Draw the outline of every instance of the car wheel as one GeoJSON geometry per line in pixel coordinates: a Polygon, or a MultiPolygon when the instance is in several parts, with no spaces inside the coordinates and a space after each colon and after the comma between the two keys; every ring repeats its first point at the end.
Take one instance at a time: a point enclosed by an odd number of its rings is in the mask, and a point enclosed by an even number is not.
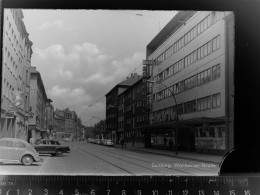
{"type": "Polygon", "coordinates": [[[31,165],[33,163],[33,159],[30,155],[26,155],[22,157],[22,163],[27,166],[31,165]]]}
{"type": "Polygon", "coordinates": [[[63,154],[63,152],[61,151],[57,151],[56,156],[62,156],[63,154]]]}

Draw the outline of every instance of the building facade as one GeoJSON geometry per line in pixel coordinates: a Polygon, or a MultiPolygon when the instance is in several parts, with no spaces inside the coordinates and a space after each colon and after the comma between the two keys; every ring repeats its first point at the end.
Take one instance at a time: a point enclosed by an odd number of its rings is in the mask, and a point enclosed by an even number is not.
{"type": "Polygon", "coordinates": [[[140,79],[141,75],[137,75],[136,73],[132,73],[130,77],[128,77],[123,81],[119,83],[112,89],[106,94],[106,125],[107,131],[109,131],[108,137],[114,141],[115,143],[119,143],[119,140],[123,137],[123,133],[122,128],[117,125],[119,125],[118,121],[122,122],[122,118],[121,116],[119,120],[119,113],[118,111],[122,109],[122,105],[119,109],[119,98],[121,93],[122,93],[128,88],[133,85],[136,81],[140,79]]]}
{"type": "Polygon", "coordinates": [[[31,67],[30,88],[30,102],[31,110],[34,114],[32,118],[29,121],[28,141],[30,138],[34,138],[35,140],[48,137],[47,136],[47,120],[46,107],[48,99],[46,93],[44,85],[39,71],[36,70],[36,67],[31,67]]]}
{"type": "Polygon", "coordinates": [[[53,136],[55,139],[62,140],[66,137],[65,134],[65,113],[63,111],[56,108],[56,110],[54,112],[54,136],[53,136]]]}
{"type": "Polygon", "coordinates": [[[14,137],[26,140],[28,139],[28,121],[32,114],[30,111],[29,103],[30,97],[30,72],[32,49],[32,43],[29,39],[29,35],[27,31],[23,21],[23,14],[21,9],[4,9],[3,26],[3,51],[2,65],[1,108],[1,124],[0,137],[14,137]]]}
{"type": "Polygon", "coordinates": [[[46,117],[47,121],[46,119],[47,133],[49,138],[53,137],[54,129],[54,108],[52,104],[52,100],[51,99],[47,99],[46,106],[46,117]]]}
{"type": "Polygon", "coordinates": [[[149,119],[147,113],[146,90],[146,84],[143,77],[141,77],[135,83],[124,92],[122,93],[124,97],[124,130],[124,134],[125,142],[130,145],[134,145],[145,146],[144,135],[144,133],[143,128],[148,125],[149,125],[149,119]]]}
{"type": "Polygon", "coordinates": [[[234,100],[233,96],[234,84],[234,17],[232,12],[216,12],[204,11],[200,12],[192,11],[180,11],[174,17],[158,34],[147,46],[147,61],[154,61],[153,65],[147,65],[147,69],[152,69],[151,78],[153,84],[151,97],[152,101],[151,124],[148,130],[152,146],[168,144],[170,139],[177,140],[178,150],[194,151],[223,154],[228,151],[233,147],[233,142],[234,100]]]}
{"type": "Polygon", "coordinates": [[[72,111],[68,108],[62,110],[56,108],[56,109],[54,112],[54,134],[56,135],[56,139],[60,140],[64,140],[65,138],[74,139],[79,140],[77,139],[83,138],[83,128],[82,121],[81,119],[77,117],[77,115],[75,111],[72,111]]]}

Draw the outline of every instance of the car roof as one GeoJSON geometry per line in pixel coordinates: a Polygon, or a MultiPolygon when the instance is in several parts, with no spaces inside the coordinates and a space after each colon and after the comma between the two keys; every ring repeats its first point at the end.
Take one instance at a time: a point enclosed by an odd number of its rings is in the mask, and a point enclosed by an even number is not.
{"type": "Polygon", "coordinates": [[[0,141],[4,140],[5,141],[19,141],[23,143],[30,144],[24,140],[17,138],[3,137],[5,138],[0,138],[0,141]]]}
{"type": "Polygon", "coordinates": [[[37,141],[41,140],[46,141],[59,141],[55,139],[38,139],[37,141]]]}

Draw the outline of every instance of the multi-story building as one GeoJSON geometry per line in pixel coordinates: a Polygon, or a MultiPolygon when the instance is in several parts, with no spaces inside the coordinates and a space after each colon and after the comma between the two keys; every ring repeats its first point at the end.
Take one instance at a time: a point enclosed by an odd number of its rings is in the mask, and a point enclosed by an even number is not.
{"type": "Polygon", "coordinates": [[[110,130],[108,137],[112,139],[115,143],[118,143],[120,139],[123,135],[123,131],[122,127],[118,128],[118,120],[123,120],[122,119],[118,119],[119,113],[118,114],[119,109],[118,104],[118,98],[120,95],[122,93],[128,88],[133,85],[136,81],[140,79],[141,75],[134,74],[132,73],[130,77],[128,77],[123,81],[119,83],[106,94],[106,127],[109,132],[110,130]]]}
{"type": "Polygon", "coordinates": [[[71,111],[69,108],[63,109],[65,110],[56,109],[54,113],[54,130],[57,139],[62,140],[66,138],[74,139],[83,138],[83,127],[81,119],[77,117],[77,115],[75,111],[71,111]]]}
{"type": "Polygon", "coordinates": [[[51,137],[52,137],[54,132],[53,133],[54,127],[54,108],[52,104],[51,105],[52,100],[51,99],[47,99],[46,106],[46,114],[47,122],[46,120],[47,128],[48,136],[51,137]]]}
{"type": "Polygon", "coordinates": [[[69,134],[71,138],[72,134],[74,136],[76,136],[77,120],[77,114],[73,111],[72,111],[68,108],[67,107],[64,111],[65,115],[65,131],[68,136],[69,134]]]}
{"type": "Polygon", "coordinates": [[[31,48],[33,43],[29,40],[27,31],[23,21],[23,14],[21,9],[4,9],[3,26],[3,51],[2,65],[1,108],[1,124],[0,137],[13,137],[20,138],[26,140],[28,139],[28,121],[31,114],[29,105],[30,93],[30,71],[32,50],[31,48]]]}
{"type": "Polygon", "coordinates": [[[152,145],[160,145],[167,144],[170,138],[177,141],[179,150],[183,150],[218,153],[224,153],[233,147],[233,142],[234,100],[233,96],[234,82],[234,17],[232,12],[198,11],[179,11],[173,18],[157,35],[147,46],[147,61],[154,61],[153,65],[149,65],[148,69],[152,68],[151,80],[154,84],[152,88],[152,107],[151,124],[149,129],[152,145]]]}
{"type": "Polygon", "coordinates": [[[121,94],[124,98],[124,136],[126,144],[144,146],[144,133],[145,135],[144,129],[148,124],[149,126],[149,119],[147,113],[146,91],[146,84],[143,77],[140,77],[134,84],[121,94]]]}
{"type": "Polygon", "coordinates": [[[63,110],[60,110],[56,108],[56,110],[54,112],[54,135],[53,137],[59,140],[63,140],[66,136],[65,135],[65,114],[63,110]]]}
{"type": "Polygon", "coordinates": [[[38,139],[45,138],[47,135],[47,123],[46,106],[48,99],[46,94],[45,89],[41,76],[40,72],[36,70],[36,67],[31,67],[30,72],[31,72],[30,83],[30,102],[31,110],[34,114],[32,118],[29,120],[29,124],[28,139],[33,138],[36,140],[38,139]]]}

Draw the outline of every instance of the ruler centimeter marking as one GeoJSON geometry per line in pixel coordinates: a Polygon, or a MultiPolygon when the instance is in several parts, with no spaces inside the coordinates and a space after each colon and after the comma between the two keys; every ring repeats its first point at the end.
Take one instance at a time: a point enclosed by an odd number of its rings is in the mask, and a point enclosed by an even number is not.
{"type": "Polygon", "coordinates": [[[260,195],[260,176],[211,176],[210,177],[204,176],[200,177],[184,176],[179,177],[171,176],[132,176],[128,177],[120,176],[119,177],[113,176],[0,176],[0,195],[14,195],[12,194],[21,195],[48,195],[52,194],[65,195],[100,195],[98,194],[107,195],[125,195],[134,194],[141,195],[145,194],[158,195],[173,195],[177,194],[182,195],[188,195],[192,194],[203,195],[209,194],[216,195],[220,195],[224,194],[235,195],[239,194],[244,195],[260,195]]]}

